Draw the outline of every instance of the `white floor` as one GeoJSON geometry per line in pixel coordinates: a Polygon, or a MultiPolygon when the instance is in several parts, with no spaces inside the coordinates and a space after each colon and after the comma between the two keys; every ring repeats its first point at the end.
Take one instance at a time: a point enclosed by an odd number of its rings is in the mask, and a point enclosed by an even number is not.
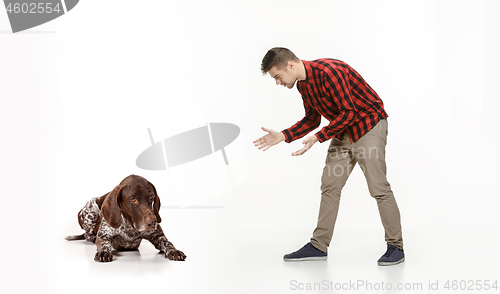
{"type": "MultiPolygon", "coordinates": [[[[329,260],[325,262],[307,262],[287,263],[282,260],[283,254],[296,249],[306,240],[294,236],[292,231],[279,232],[242,230],[231,234],[225,232],[227,228],[221,221],[219,229],[200,228],[192,230],[187,238],[178,238],[177,246],[187,253],[188,259],[184,262],[173,262],[165,260],[150,244],[143,243],[139,252],[121,252],[111,264],[97,264],[92,259],[96,249],[93,244],[78,242],[59,244],[61,257],[52,275],[52,283],[49,288],[54,293],[64,293],[67,289],[76,287],[75,293],[87,293],[88,289],[84,288],[84,283],[92,283],[99,291],[134,290],[158,291],[168,293],[288,293],[311,287],[318,292],[335,289],[342,293],[355,293],[366,290],[392,289],[389,293],[412,293],[412,291],[395,291],[396,287],[407,287],[421,293],[427,293],[430,284],[438,281],[441,292],[447,280],[495,280],[497,269],[493,245],[479,246],[471,242],[462,242],[456,246],[448,243],[432,246],[432,239],[438,239],[436,235],[427,236],[424,240],[422,235],[411,231],[405,235],[410,244],[406,248],[407,261],[399,265],[390,267],[378,267],[376,261],[385,250],[374,234],[360,230],[352,233],[346,231],[337,233],[336,242],[330,247],[329,260]]],[[[217,211],[207,213],[195,211],[208,217],[225,212],[217,211]]],[[[484,293],[496,293],[490,290],[484,293]]],[[[458,230],[451,234],[459,234],[458,230]]],[[[306,236],[305,230],[301,235],[306,236]]]]}
{"type": "MultiPolygon", "coordinates": [[[[102,264],[94,262],[95,245],[84,241],[65,242],[64,235],[81,233],[76,222],[76,212],[65,213],[58,225],[59,231],[51,233],[51,239],[42,239],[51,246],[39,253],[39,265],[29,258],[25,260],[41,278],[38,285],[27,283],[20,286],[27,289],[39,289],[46,293],[87,293],[95,290],[99,293],[125,291],[129,293],[137,291],[167,293],[287,293],[291,292],[320,293],[332,290],[338,293],[374,292],[379,293],[429,293],[429,287],[439,287],[440,292],[456,293],[461,291],[445,291],[446,282],[470,286],[469,281],[492,284],[497,277],[497,226],[494,215],[480,214],[472,206],[467,216],[452,210],[438,215],[433,207],[422,213],[414,212],[408,205],[409,201],[400,196],[400,205],[403,217],[406,261],[400,265],[389,267],[377,266],[376,261],[385,250],[382,227],[377,215],[375,201],[367,197],[366,201],[362,201],[364,195],[344,197],[333,241],[329,249],[328,261],[288,263],[282,260],[283,254],[294,251],[307,242],[315,222],[317,207],[316,198],[287,197],[299,203],[286,202],[286,194],[294,192],[300,195],[303,189],[299,187],[284,187],[268,190],[266,194],[258,194],[259,187],[251,184],[251,179],[220,199],[214,208],[204,207],[181,209],[166,205],[161,211],[163,218],[162,225],[168,238],[189,256],[185,262],[166,261],[147,241],[142,243],[139,252],[119,252],[112,263],[102,264]],[[407,290],[396,290],[400,287],[407,290]]],[[[495,291],[464,290],[463,292],[484,293],[495,293],[495,291]]],[[[346,194],[357,189],[351,185],[347,185],[346,194]]],[[[360,175],[353,172],[352,181],[356,182],[360,175]]],[[[417,200],[413,207],[420,206],[417,200]]]]}

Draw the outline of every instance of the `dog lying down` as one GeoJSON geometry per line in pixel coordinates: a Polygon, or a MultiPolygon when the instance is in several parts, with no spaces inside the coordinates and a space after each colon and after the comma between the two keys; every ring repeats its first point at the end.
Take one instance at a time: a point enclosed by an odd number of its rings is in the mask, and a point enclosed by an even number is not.
{"type": "Polygon", "coordinates": [[[112,249],[121,250],[137,250],[142,240],[147,239],[170,260],[185,261],[186,255],[181,251],[176,249],[172,243],[166,238],[160,226],[161,218],[159,214],[160,200],[154,185],[142,177],[135,175],[130,175],[110,192],[102,196],[91,199],[78,214],[78,220],[81,228],[86,231],[82,235],[66,237],[66,240],[86,240],[96,244],[97,250],[94,260],[98,262],[109,262],[113,260],[112,249]]]}

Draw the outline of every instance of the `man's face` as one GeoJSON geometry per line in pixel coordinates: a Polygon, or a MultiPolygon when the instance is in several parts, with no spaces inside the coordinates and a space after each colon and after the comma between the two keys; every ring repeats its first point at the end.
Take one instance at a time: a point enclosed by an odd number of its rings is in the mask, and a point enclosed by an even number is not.
{"type": "Polygon", "coordinates": [[[292,67],[291,69],[289,65],[284,69],[279,69],[275,66],[274,66],[267,72],[269,73],[271,77],[275,79],[277,85],[281,85],[286,87],[290,89],[292,89],[295,84],[296,80],[297,80],[293,72],[292,67]]]}

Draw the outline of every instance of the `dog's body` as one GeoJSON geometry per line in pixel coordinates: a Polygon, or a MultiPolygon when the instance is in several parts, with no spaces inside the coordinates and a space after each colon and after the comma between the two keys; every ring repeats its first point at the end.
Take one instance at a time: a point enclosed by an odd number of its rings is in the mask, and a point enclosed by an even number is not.
{"type": "Polygon", "coordinates": [[[183,252],[178,250],[166,238],[160,226],[161,218],[159,214],[160,202],[154,186],[143,177],[132,175],[123,180],[114,190],[100,197],[91,199],[78,214],[78,220],[81,228],[86,231],[83,235],[75,236],[68,236],[66,240],[86,240],[96,244],[98,250],[93,260],[103,262],[109,262],[113,260],[112,249],[123,250],[137,250],[143,238],[150,241],[156,248],[165,254],[165,258],[172,260],[185,260],[186,256],[183,252]]]}

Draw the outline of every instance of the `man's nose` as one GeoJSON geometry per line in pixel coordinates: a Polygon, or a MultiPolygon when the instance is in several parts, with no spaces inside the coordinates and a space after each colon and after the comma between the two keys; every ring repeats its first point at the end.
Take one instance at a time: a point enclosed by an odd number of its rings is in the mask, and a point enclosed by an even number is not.
{"type": "Polygon", "coordinates": [[[281,83],[282,82],[278,79],[276,79],[276,85],[280,85],[281,83]]]}

